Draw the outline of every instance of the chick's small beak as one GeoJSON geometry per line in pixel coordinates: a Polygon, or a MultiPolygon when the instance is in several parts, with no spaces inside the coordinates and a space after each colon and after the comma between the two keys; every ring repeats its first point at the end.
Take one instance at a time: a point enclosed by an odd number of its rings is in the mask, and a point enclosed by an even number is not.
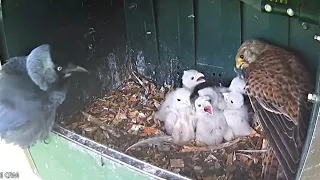
{"type": "Polygon", "coordinates": [[[88,72],[85,68],[75,65],[71,63],[69,63],[67,68],[66,68],[64,72],[65,72],[65,74],[71,73],[74,72],[86,72],[87,73],[88,72]]]}

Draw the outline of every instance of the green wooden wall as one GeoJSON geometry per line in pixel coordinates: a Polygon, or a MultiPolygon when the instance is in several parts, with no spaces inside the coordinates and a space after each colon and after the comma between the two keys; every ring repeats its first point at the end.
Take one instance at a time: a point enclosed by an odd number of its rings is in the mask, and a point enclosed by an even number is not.
{"type": "Polygon", "coordinates": [[[304,57],[311,72],[315,74],[318,61],[318,49],[320,49],[320,43],[312,39],[316,33],[320,33],[319,27],[308,23],[308,30],[304,29],[299,19],[273,14],[263,13],[244,3],[239,0],[138,0],[125,0],[125,9],[127,29],[127,39],[135,52],[135,59],[139,68],[145,70],[145,75],[158,80],[158,82],[165,82],[169,83],[174,82],[179,85],[178,79],[184,69],[192,68],[196,68],[204,72],[210,78],[223,81],[228,80],[235,76],[233,71],[234,63],[234,57],[242,41],[251,38],[260,38],[282,46],[288,47],[304,57]],[[142,55],[144,62],[138,60],[142,58],[138,54],[142,55]]]}

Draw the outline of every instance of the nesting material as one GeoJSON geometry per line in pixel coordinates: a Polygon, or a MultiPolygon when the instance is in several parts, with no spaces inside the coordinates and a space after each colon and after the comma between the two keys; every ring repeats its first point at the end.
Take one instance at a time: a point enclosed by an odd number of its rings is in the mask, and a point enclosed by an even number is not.
{"type": "Polygon", "coordinates": [[[157,166],[193,179],[202,179],[206,180],[225,179],[229,180],[246,179],[260,179],[262,168],[262,160],[265,150],[261,150],[263,142],[257,137],[241,137],[229,142],[212,147],[194,147],[193,142],[182,147],[166,142],[151,145],[139,146],[126,151],[127,148],[139,141],[147,138],[166,134],[161,121],[154,119],[154,114],[164,97],[171,90],[167,86],[157,90],[155,84],[134,75],[132,80],[124,82],[122,86],[116,90],[109,93],[103,97],[77,113],[74,121],[62,122],[62,126],[66,128],[116,150],[127,154],[157,166]]]}

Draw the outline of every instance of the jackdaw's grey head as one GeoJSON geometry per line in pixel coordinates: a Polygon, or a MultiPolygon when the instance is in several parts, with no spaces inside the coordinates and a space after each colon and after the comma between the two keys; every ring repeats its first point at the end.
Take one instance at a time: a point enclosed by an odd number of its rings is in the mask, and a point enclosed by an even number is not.
{"type": "Polygon", "coordinates": [[[50,51],[50,45],[46,44],[42,44],[44,45],[39,46],[31,51],[31,52],[27,57],[27,61],[26,63],[28,74],[34,83],[40,87],[40,89],[44,90],[45,91],[49,88],[50,84],[54,83],[60,79],[61,78],[67,78],[71,76],[73,72],[88,72],[87,70],[79,66],[77,66],[69,62],[70,63],[64,63],[63,65],[55,64],[52,60],[51,54],[50,51]]]}

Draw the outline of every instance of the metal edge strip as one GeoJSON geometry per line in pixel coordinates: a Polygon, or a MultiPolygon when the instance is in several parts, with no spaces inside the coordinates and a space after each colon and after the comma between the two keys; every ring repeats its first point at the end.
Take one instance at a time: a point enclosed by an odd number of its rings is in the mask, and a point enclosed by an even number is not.
{"type": "Polygon", "coordinates": [[[143,174],[149,175],[153,178],[158,179],[183,180],[191,180],[191,179],[158,167],[120,152],[113,149],[109,148],[90,139],[83,136],[77,134],[58,125],[53,128],[52,132],[68,140],[96,153],[106,158],[121,164],[137,171],[143,174]]]}
{"type": "MultiPolygon", "coordinates": [[[[319,107],[320,107],[319,103],[316,103],[313,105],[311,118],[305,144],[301,155],[298,172],[297,172],[295,180],[300,180],[303,174],[304,169],[307,161],[307,158],[310,152],[310,149],[312,145],[312,143],[315,139],[313,138],[315,133],[318,122],[318,119],[320,115],[319,107]],[[310,128],[310,127],[314,127],[315,128],[310,128]]],[[[320,66],[318,66],[318,69],[316,75],[317,75],[316,82],[316,94],[319,94],[320,92],[320,75],[319,77],[320,71],[320,66]]],[[[319,55],[319,61],[320,59],[320,53],[319,55]]]]}
{"type": "Polygon", "coordinates": [[[23,149],[23,151],[25,155],[29,165],[35,175],[36,174],[39,178],[40,176],[38,172],[38,170],[34,161],[32,157],[31,153],[29,149],[23,149]]]}

